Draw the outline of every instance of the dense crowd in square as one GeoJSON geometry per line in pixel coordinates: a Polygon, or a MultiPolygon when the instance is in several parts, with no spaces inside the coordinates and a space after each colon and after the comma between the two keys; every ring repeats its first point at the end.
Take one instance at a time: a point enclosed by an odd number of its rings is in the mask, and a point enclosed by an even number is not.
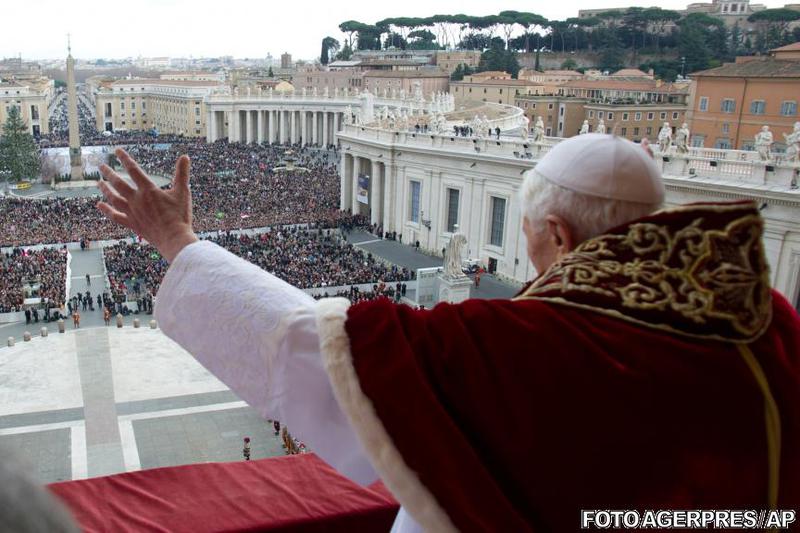
{"type": "Polygon", "coordinates": [[[51,307],[59,307],[64,304],[67,260],[67,251],[62,248],[50,248],[34,251],[15,248],[9,252],[0,254],[0,312],[5,313],[22,311],[26,287],[33,289],[38,285],[38,290],[31,290],[30,297],[40,298],[51,307]]]}

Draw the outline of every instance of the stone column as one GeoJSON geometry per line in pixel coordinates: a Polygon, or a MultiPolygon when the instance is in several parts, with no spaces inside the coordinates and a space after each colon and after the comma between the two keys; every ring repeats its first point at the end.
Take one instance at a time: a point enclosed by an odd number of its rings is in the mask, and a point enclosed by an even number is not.
{"type": "Polygon", "coordinates": [[[393,209],[394,205],[393,198],[396,193],[396,183],[397,166],[394,164],[384,164],[384,174],[383,193],[384,199],[382,212],[384,216],[384,231],[395,231],[395,226],[393,209]]]}
{"type": "Polygon", "coordinates": [[[269,124],[268,139],[270,144],[273,144],[275,141],[276,127],[276,116],[274,110],[269,110],[269,121],[268,119],[269,124]]]}
{"type": "Polygon", "coordinates": [[[258,144],[263,144],[264,140],[264,110],[257,110],[257,140],[258,144]]]}
{"type": "Polygon", "coordinates": [[[207,111],[207,119],[206,130],[207,128],[206,137],[206,141],[209,143],[213,143],[216,139],[216,130],[215,111],[207,111]]]}
{"type": "Polygon", "coordinates": [[[329,113],[327,111],[323,113],[323,132],[322,139],[323,147],[327,148],[328,144],[328,130],[329,126],[328,121],[328,117],[329,113]]]}
{"type": "Polygon", "coordinates": [[[285,111],[281,110],[278,111],[279,117],[279,125],[278,140],[281,145],[285,142],[286,124],[286,118],[285,111]]]}
{"type": "Polygon", "coordinates": [[[300,130],[301,138],[301,145],[305,147],[308,143],[307,130],[307,111],[300,111],[301,122],[301,126],[300,130]]]}
{"type": "Polygon", "coordinates": [[[253,140],[252,117],[252,111],[248,110],[244,112],[246,116],[245,129],[245,139],[248,144],[252,143],[254,139],[253,140]]]}
{"type": "Polygon", "coordinates": [[[297,114],[295,110],[291,110],[290,113],[290,120],[291,134],[290,139],[292,144],[296,143],[298,139],[297,138],[297,114]]]}
{"type": "Polygon", "coordinates": [[[369,206],[371,211],[370,222],[373,224],[380,224],[382,220],[382,195],[381,186],[380,163],[374,159],[371,163],[370,190],[369,201],[369,206]]]}
{"type": "Polygon", "coordinates": [[[358,192],[358,179],[360,163],[360,158],[354,155],[353,157],[352,174],[352,182],[351,186],[352,190],[352,214],[361,214],[361,205],[357,198],[358,192]]]}
{"type": "Polygon", "coordinates": [[[337,136],[339,129],[339,125],[340,121],[341,113],[335,112],[332,116],[333,120],[332,135],[332,144],[337,145],[337,136]]]}
{"type": "Polygon", "coordinates": [[[317,111],[312,111],[312,124],[311,126],[312,140],[313,145],[318,143],[317,115],[317,111]]]}
{"type": "Polygon", "coordinates": [[[352,172],[347,163],[349,158],[348,154],[341,152],[340,173],[340,209],[344,211],[352,210],[352,198],[349,196],[352,191],[352,186],[350,182],[352,178],[352,172]]]}
{"type": "Polygon", "coordinates": [[[238,110],[232,110],[229,115],[228,122],[228,136],[229,142],[233,143],[238,141],[238,110]]]}

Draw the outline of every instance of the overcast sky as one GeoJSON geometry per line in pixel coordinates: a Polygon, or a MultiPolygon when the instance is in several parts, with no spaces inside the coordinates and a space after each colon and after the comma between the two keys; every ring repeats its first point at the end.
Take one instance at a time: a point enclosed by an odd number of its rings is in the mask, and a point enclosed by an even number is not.
{"type": "MultiPolygon", "coordinates": [[[[276,56],[287,50],[296,59],[312,59],[319,56],[321,39],[327,35],[343,40],[337,24],[351,18],[368,24],[384,18],[401,16],[422,17],[437,14],[463,13],[474,16],[493,14],[503,10],[533,11],[549,19],[562,19],[577,15],[579,8],[641,6],[657,5],[669,9],[683,9],[689,0],[662,0],[642,2],[603,0],[597,3],[573,0],[544,1],[522,0],[504,0],[500,2],[489,0],[332,0],[324,1],[280,0],[138,0],[131,2],[108,0],[25,0],[13,3],[13,18],[7,5],[0,28],[0,57],[17,56],[30,59],[60,58],[65,55],[67,33],[72,33],[73,55],[80,58],[119,58],[143,56],[208,57],[231,55],[238,58],[276,56]]],[[[769,7],[781,7],[785,2],[768,1],[764,2],[769,7]]]]}

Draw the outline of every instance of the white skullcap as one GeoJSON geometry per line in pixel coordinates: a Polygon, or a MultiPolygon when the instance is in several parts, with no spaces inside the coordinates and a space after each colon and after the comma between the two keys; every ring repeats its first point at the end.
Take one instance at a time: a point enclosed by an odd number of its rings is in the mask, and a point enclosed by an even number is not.
{"type": "Polygon", "coordinates": [[[535,171],[550,182],[579,193],[609,199],[641,203],[654,204],[663,202],[665,193],[661,173],[653,160],[641,146],[618,136],[598,133],[590,133],[572,137],[558,143],[537,163],[535,171]]]}

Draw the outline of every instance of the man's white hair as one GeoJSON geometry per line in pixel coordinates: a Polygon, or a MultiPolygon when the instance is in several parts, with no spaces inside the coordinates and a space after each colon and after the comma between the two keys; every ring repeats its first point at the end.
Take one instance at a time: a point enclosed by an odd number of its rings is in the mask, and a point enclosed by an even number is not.
{"type": "Polygon", "coordinates": [[[528,172],[524,180],[520,193],[523,213],[538,232],[543,230],[546,216],[551,214],[559,216],[566,221],[570,228],[577,244],[601,234],[614,227],[650,214],[660,208],[661,204],[641,203],[609,199],[578,193],[551,182],[534,170],[528,172]]]}

